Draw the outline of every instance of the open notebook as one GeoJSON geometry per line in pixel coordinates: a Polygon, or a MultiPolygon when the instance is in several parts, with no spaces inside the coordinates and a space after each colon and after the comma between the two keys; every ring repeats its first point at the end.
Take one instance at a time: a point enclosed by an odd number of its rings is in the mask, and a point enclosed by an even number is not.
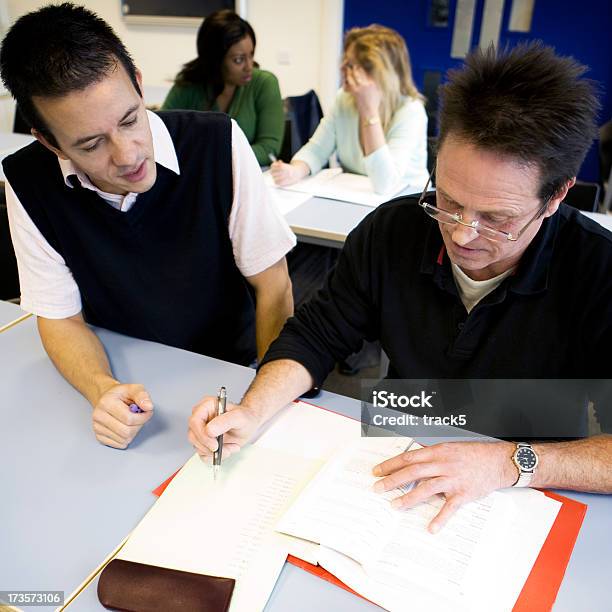
{"type": "MultiPolygon", "coordinates": [[[[480,500],[464,505],[438,534],[432,535],[425,529],[445,501],[439,496],[408,510],[397,511],[388,502],[404,493],[400,489],[381,495],[372,492],[372,486],[377,479],[370,474],[372,466],[403,451],[412,441],[404,438],[361,438],[340,451],[322,468],[277,526],[278,531],[320,544],[316,561],[364,597],[389,610],[405,610],[407,599],[416,607],[423,605],[429,610],[511,610],[516,601],[562,504],[535,490],[515,490],[495,492],[480,500]]],[[[411,450],[420,446],[412,443],[411,450]]]]}
{"type": "MultiPolygon", "coordinates": [[[[503,491],[466,506],[441,533],[431,537],[423,528],[439,502],[434,500],[413,511],[393,511],[384,497],[367,498],[371,465],[404,449],[411,440],[395,438],[361,440],[359,422],[301,402],[284,409],[253,445],[225,461],[220,479],[214,483],[211,470],[195,455],[175,476],[164,493],[118,551],[116,557],[149,565],[237,579],[230,611],[263,609],[288,554],[325,567],[358,593],[388,609],[405,609],[406,596],[433,609],[467,609],[466,604],[489,604],[489,609],[511,609],[532,567],[560,506],[536,490],[503,491]],[[340,490],[340,502],[334,500],[340,490]]],[[[563,572],[550,574],[555,594],[563,572]]],[[[564,535],[566,540],[576,536],[579,525],[564,535]]]]}
{"type": "MultiPolygon", "coordinates": [[[[315,196],[337,200],[346,201],[366,206],[375,207],[389,200],[409,187],[405,184],[399,183],[387,193],[379,194],[374,192],[371,181],[367,176],[343,172],[341,168],[331,168],[322,170],[315,175],[306,178],[293,185],[280,188],[276,186],[269,171],[264,174],[264,178],[267,185],[278,189],[277,197],[279,202],[283,202],[283,194],[295,192],[303,194],[307,197],[315,196]]],[[[417,186],[412,190],[408,189],[408,192],[422,191],[422,186],[417,186]]]]}

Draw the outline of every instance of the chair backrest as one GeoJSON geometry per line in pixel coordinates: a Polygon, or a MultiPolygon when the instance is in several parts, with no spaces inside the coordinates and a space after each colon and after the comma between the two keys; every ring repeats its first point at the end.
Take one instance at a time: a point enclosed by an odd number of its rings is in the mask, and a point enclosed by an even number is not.
{"type": "Polygon", "coordinates": [[[13,126],[13,133],[31,134],[30,126],[25,120],[18,106],[16,104],[13,126]]]}
{"type": "Polygon", "coordinates": [[[599,151],[600,177],[600,186],[604,191],[601,198],[603,210],[608,211],[612,204],[612,119],[600,127],[599,135],[599,151]]]}
{"type": "Polygon", "coordinates": [[[428,119],[428,129],[427,131],[428,137],[435,137],[438,132],[438,117],[439,95],[439,88],[441,81],[442,73],[438,71],[426,70],[423,79],[423,94],[425,97],[425,108],[428,119]]]}
{"type": "Polygon", "coordinates": [[[599,194],[600,188],[597,183],[593,183],[578,181],[576,181],[575,185],[569,190],[564,200],[564,202],[580,210],[591,212],[596,212],[599,207],[599,194]]]}
{"type": "Polygon", "coordinates": [[[427,139],[427,168],[430,175],[435,166],[437,154],[438,138],[434,136],[429,136],[427,139]]]}
{"type": "Polygon", "coordinates": [[[9,230],[8,219],[5,200],[4,186],[0,184],[0,299],[7,300],[18,298],[20,294],[17,265],[9,230]]]}
{"type": "MultiPolygon", "coordinates": [[[[314,132],[323,116],[323,112],[317,95],[314,90],[311,90],[304,95],[285,98],[285,108],[286,118],[290,123],[290,143],[289,147],[290,153],[289,159],[307,142],[314,132]]],[[[286,161],[290,161],[285,159],[281,156],[286,161]]]]}

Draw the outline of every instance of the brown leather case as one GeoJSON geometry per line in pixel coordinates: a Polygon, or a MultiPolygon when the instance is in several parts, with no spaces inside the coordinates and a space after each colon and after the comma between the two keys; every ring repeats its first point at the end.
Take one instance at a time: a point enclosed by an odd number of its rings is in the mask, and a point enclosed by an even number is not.
{"type": "Polygon", "coordinates": [[[175,570],[118,559],[113,559],[100,574],[97,591],[99,600],[105,608],[129,612],[167,612],[176,610],[182,612],[227,612],[235,584],[235,579],[215,577],[175,570]]]}

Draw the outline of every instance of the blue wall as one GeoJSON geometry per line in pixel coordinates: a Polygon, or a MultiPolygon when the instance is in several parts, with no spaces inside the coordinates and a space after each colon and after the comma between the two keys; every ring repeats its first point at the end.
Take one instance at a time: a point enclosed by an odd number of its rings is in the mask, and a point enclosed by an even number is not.
{"type": "MultiPolygon", "coordinates": [[[[507,31],[512,0],[505,0],[500,44],[511,43],[531,39],[541,39],[547,44],[554,46],[559,54],[573,56],[582,63],[590,67],[589,77],[599,82],[602,88],[602,109],[600,117],[601,124],[612,118],[612,0],[588,0],[582,3],[571,0],[535,0],[531,32],[525,34],[507,31]]],[[[394,28],[404,36],[409,47],[416,86],[422,89],[424,71],[431,70],[446,72],[449,68],[458,66],[462,62],[450,58],[450,52],[456,0],[450,0],[449,28],[432,27],[428,25],[429,0],[345,0],[344,17],[344,27],[364,26],[375,22],[394,28]]],[[[599,177],[597,146],[595,142],[579,174],[582,180],[597,181],[599,177]]],[[[472,42],[475,46],[479,40],[484,0],[477,0],[472,42]]]]}

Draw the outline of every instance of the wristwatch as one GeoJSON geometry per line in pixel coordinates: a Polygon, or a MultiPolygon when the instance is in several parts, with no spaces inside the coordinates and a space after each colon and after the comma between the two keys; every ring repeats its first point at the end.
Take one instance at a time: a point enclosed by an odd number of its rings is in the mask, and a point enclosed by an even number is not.
{"type": "Polygon", "coordinates": [[[524,443],[517,443],[515,451],[512,456],[512,460],[518,470],[519,475],[516,481],[512,486],[515,487],[528,487],[530,484],[534,475],[539,460],[538,456],[530,444],[524,443]]]}

